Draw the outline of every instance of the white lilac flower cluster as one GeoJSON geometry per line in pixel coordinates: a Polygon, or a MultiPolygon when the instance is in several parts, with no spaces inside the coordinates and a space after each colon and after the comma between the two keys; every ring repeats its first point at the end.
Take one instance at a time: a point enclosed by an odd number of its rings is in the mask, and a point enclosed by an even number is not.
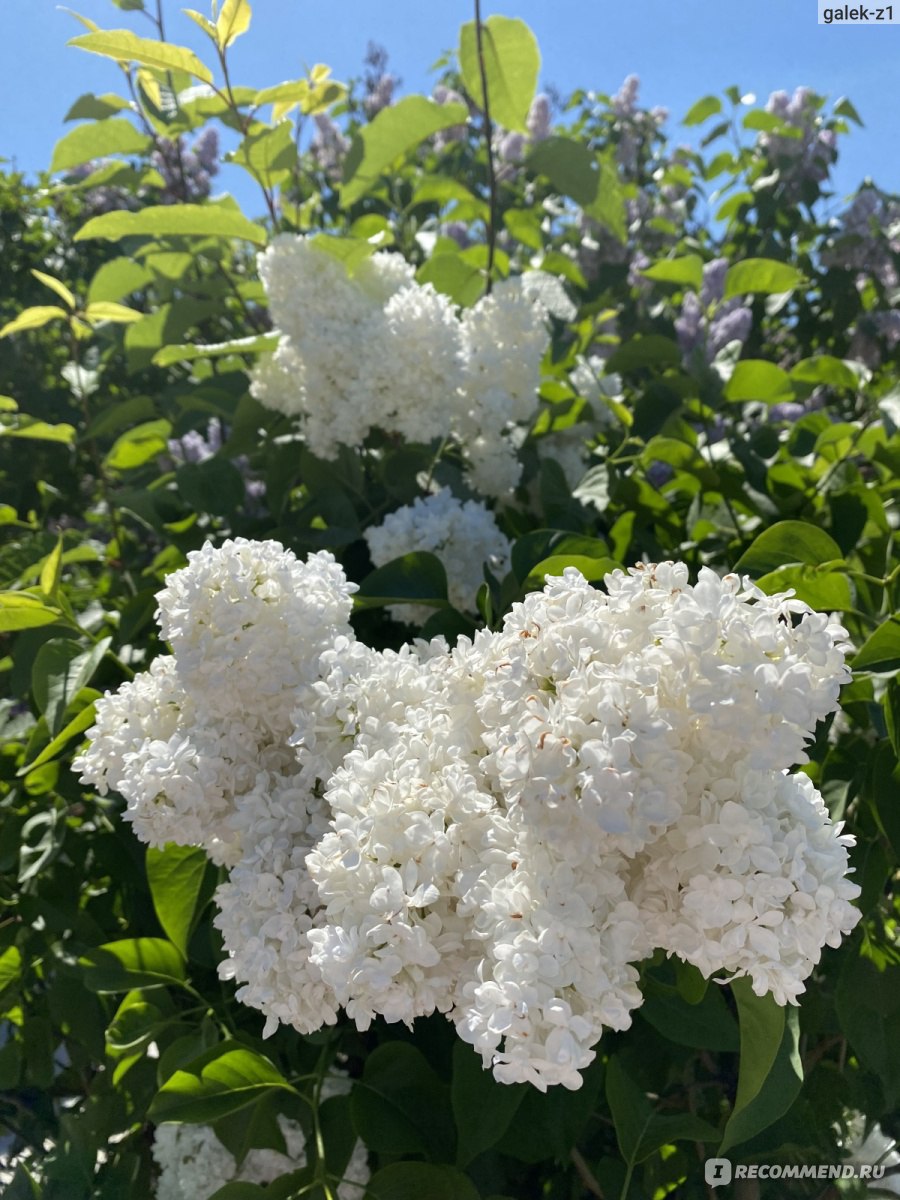
{"type": "MultiPolygon", "coordinates": [[[[421,551],[433,553],[440,559],[447,575],[449,601],[458,610],[474,614],[476,610],[475,597],[484,580],[483,565],[487,564],[494,573],[502,576],[509,568],[510,544],[499,528],[492,513],[479,500],[460,501],[447,487],[439,491],[390,513],[379,526],[369,528],[364,534],[374,566],[379,567],[406,553],[421,551]]],[[[392,618],[421,627],[435,610],[422,605],[396,605],[389,608],[392,618]]]]}
{"type": "MultiPolygon", "coordinates": [[[[307,1161],[305,1136],[299,1123],[280,1115],[277,1120],[285,1145],[285,1153],[270,1149],[250,1149],[239,1168],[234,1157],[220,1141],[211,1126],[188,1124],[164,1124],[157,1127],[151,1154],[159,1170],[155,1192],[156,1200],[207,1200],[228,1183],[241,1182],[264,1185],[304,1167],[307,1161]]],[[[364,1145],[358,1141],[336,1192],[337,1200],[362,1200],[370,1174],[364,1145]]]]}
{"type": "MultiPolygon", "coordinates": [[[[314,454],[330,460],[342,445],[360,446],[374,428],[417,443],[449,438],[461,446],[472,487],[485,496],[504,496],[516,486],[521,471],[511,434],[532,420],[537,410],[542,360],[548,345],[546,276],[537,281],[532,274],[499,283],[492,293],[461,314],[447,297],[415,281],[413,268],[398,253],[380,252],[363,262],[351,277],[341,262],[309,238],[284,235],[276,239],[258,260],[273,320],[281,335],[276,352],[257,367],[250,391],[264,405],[300,419],[303,436],[314,454]]],[[[553,302],[558,305],[561,288],[557,284],[553,302]]]]}
{"type": "Polygon", "coordinates": [[[836,709],[844,668],[845,630],[787,593],[768,597],[746,579],[705,569],[691,586],[685,564],[666,563],[610,573],[600,593],[572,568],[512,608],[500,631],[483,630],[450,650],[441,638],[379,653],[356,641],[346,622],[350,587],[327,554],[297,563],[275,543],[235,542],[194,554],[159,596],[163,631],[173,654],[99,704],[92,744],[76,763],[86,782],[122,791],[139,836],[201,843],[232,868],[216,899],[227,958],[221,974],[241,980],[238,997],[266,1014],[270,1033],[282,1021],[305,1033],[335,1021],[341,1007],[362,1030],[378,1015],[392,1022],[443,1011],[501,1081],[577,1087],[604,1028],[625,1029],[640,1001],[638,963],[657,948],[697,966],[704,975],[749,976],[756,993],[795,1003],[825,946],[836,946],[859,918],[848,873],[848,844],[806,775],[790,775],[818,721],[836,709]]]}

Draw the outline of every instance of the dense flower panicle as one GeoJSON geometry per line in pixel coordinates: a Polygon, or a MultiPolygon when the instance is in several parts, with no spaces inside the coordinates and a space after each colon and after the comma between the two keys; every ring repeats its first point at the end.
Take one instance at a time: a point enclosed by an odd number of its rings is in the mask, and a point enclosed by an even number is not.
{"type": "MultiPolygon", "coordinates": [[[[380,525],[367,529],[365,536],[374,565],[379,567],[407,553],[421,551],[434,553],[441,561],[447,574],[449,600],[459,611],[476,613],[475,595],[484,581],[483,568],[487,564],[493,572],[502,576],[509,568],[509,542],[484,504],[473,500],[464,502],[454,497],[449,488],[443,489],[389,514],[380,525]]],[[[398,606],[389,609],[395,620],[422,625],[435,610],[420,605],[398,606]]]]}
{"type": "Polygon", "coordinates": [[[542,361],[549,339],[546,322],[549,313],[569,320],[575,310],[558,281],[538,271],[498,285],[492,294],[460,314],[445,296],[415,281],[412,269],[399,254],[380,252],[361,264],[351,279],[341,263],[306,237],[282,236],[260,258],[260,273],[268,296],[272,317],[282,336],[275,353],[257,366],[250,391],[262,404],[301,419],[301,431],[312,452],[325,459],[335,457],[341,445],[361,445],[374,428],[422,443],[445,437],[458,443],[483,495],[505,495],[516,485],[520,470],[511,436],[535,417],[542,361]]]}
{"type": "Polygon", "coordinates": [[[724,300],[725,277],[729,265],[727,259],[715,259],[704,265],[700,296],[690,290],[685,294],[680,315],[674,321],[678,342],[686,366],[696,359],[708,364],[712,363],[718,353],[731,342],[738,342],[742,345],[748,340],[752,326],[752,312],[739,296],[724,300]]]}
{"type": "Polygon", "coordinates": [[[91,745],[75,762],[75,769],[104,793],[110,786],[127,798],[127,816],[140,836],[157,846],[169,841],[203,845],[216,862],[234,863],[240,855],[243,798],[253,810],[270,789],[291,779],[308,789],[315,783],[288,742],[294,731],[290,716],[299,691],[317,679],[320,655],[349,633],[352,586],[329,553],[321,551],[302,564],[275,542],[254,542],[239,538],[189,553],[187,567],[172,573],[158,596],[160,629],[174,653],[155,660],[148,672],[99,701],[91,745]]]}
{"type": "MultiPolygon", "coordinates": [[[[846,855],[852,840],[833,825],[809,778],[785,770],[801,761],[817,723],[836,709],[847,647],[845,630],[787,593],[768,597],[747,579],[703,569],[693,585],[683,563],[666,563],[610,573],[601,593],[572,568],[514,606],[498,632],[483,630],[450,650],[441,638],[379,653],[356,641],[347,623],[350,586],[327,554],[300,564],[276,544],[235,542],[197,552],[160,594],[160,616],[173,653],[100,704],[92,745],[78,762],[87,780],[123,791],[140,837],[196,842],[232,870],[216,896],[227,959],[219,973],[239,982],[238,998],[265,1013],[267,1033],[284,1023],[306,1033],[337,1020],[340,1008],[364,1030],[375,1017],[410,1023],[418,1016],[443,1011],[501,1081],[576,1088],[604,1029],[626,1029],[641,998],[637,964],[658,948],[696,965],[705,974],[747,975],[757,993],[794,1003],[826,945],[836,946],[858,919],[846,855]],[[228,711],[223,671],[240,707],[228,711]]],[[[488,511],[441,492],[404,509],[370,537],[390,554],[392,538],[436,537],[472,522],[469,550],[474,561],[495,543],[488,511]]]]}
{"type": "Polygon", "coordinates": [[[835,131],[825,127],[819,115],[820,99],[807,87],[802,86],[795,89],[793,96],[781,90],[771,94],[766,105],[766,111],[782,119],[787,126],[796,131],[797,135],[767,131],[760,133],[759,142],[778,168],[787,194],[794,197],[801,196],[803,184],[809,182],[818,184],[827,180],[831,168],[837,157],[837,140],[835,131]]]}
{"type": "MultiPolygon", "coordinates": [[[[159,1172],[155,1192],[156,1200],[208,1200],[216,1191],[233,1181],[264,1185],[302,1168],[307,1164],[306,1139],[300,1124],[279,1114],[277,1122],[285,1144],[285,1152],[256,1148],[249,1150],[239,1169],[234,1157],[219,1140],[211,1126],[191,1124],[161,1124],[155,1131],[152,1154],[159,1172]]],[[[361,1200],[370,1176],[365,1146],[357,1142],[336,1193],[338,1200],[361,1200]]],[[[328,1093],[330,1081],[326,1079],[323,1095],[328,1093]]]]}

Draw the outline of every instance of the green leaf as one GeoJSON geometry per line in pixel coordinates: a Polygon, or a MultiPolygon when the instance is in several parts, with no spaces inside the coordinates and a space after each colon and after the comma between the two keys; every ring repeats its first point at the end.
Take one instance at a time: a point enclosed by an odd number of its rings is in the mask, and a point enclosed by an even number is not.
{"type": "Polygon", "coordinates": [[[70,108],[64,118],[65,122],[76,120],[101,120],[120,112],[129,109],[129,101],[112,93],[108,93],[98,96],[92,93],[86,93],[81,95],[70,108]]]}
{"type": "Polygon", "coordinates": [[[609,553],[607,543],[600,539],[553,529],[535,530],[517,539],[513,546],[511,554],[511,564],[514,575],[522,583],[535,572],[537,564],[551,557],[573,555],[596,560],[605,559],[609,553]]]}
{"type": "Polygon", "coordinates": [[[0,996],[13,985],[18,982],[22,971],[23,962],[21,952],[17,946],[11,944],[0,955],[0,996]]]}
{"type": "Polygon", "coordinates": [[[161,925],[171,941],[186,958],[187,945],[197,917],[208,861],[205,852],[199,847],[177,845],[170,843],[163,849],[148,847],[146,861],[147,877],[155,909],[161,925]]]}
{"type": "Polygon", "coordinates": [[[230,46],[235,40],[249,28],[251,17],[251,7],[247,0],[224,0],[223,4],[216,23],[215,32],[217,44],[223,50],[230,46]]]}
{"type": "Polygon", "coordinates": [[[92,218],[75,234],[75,240],[99,239],[117,241],[127,237],[140,236],[151,238],[166,237],[205,237],[242,239],[261,246],[266,245],[267,235],[262,227],[250,221],[236,209],[220,205],[174,204],[145,207],[136,212],[114,211],[92,218]]]}
{"type": "Polygon", "coordinates": [[[75,441],[76,431],[73,425],[66,424],[50,424],[22,415],[15,426],[8,426],[0,425],[0,437],[12,437],[67,444],[71,444],[75,441]]]}
{"type": "Polygon", "coordinates": [[[227,161],[240,165],[254,177],[270,185],[287,176],[297,162],[297,153],[292,122],[283,120],[271,127],[261,126],[255,128],[243,138],[236,150],[227,155],[227,161]]]}
{"type": "Polygon", "coordinates": [[[94,723],[95,707],[93,700],[79,712],[47,746],[42,749],[35,759],[20,770],[19,774],[24,775],[52,760],[67,744],[72,738],[88,729],[94,723]]]}
{"type": "Polygon", "coordinates": [[[530,169],[545,176],[559,192],[572,198],[583,208],[586,214],[603,224],[620,241],[624,241],[626,233],[625,198],[614,161],[611,157],[593,155],[580,141],[562,136],[552,136],[538,143],[529,154],[527,164],[530,169]]]}
{"type": "Polygon", "coordinates": [[[803,276],[801,272],[788,264],[774,260],[761,258],[750,258],[737,263],[729,268],[726,277],[724,298],[752,293],[775,294],[791,291],[803,282],[803,276]]]}
{"type": "Polygon", "coordinates": [[[900,669],[900,615],[895,614],[878,627],[864,642],[852,662],[853,669],[874,672],[894,671],[900,669]]]}
{"type": "Polygon", "coordinates": [[[454,1122],[447,1088],[419,1050],[406,1042],[389,1042],[378,1047],[367,1058],[361,1080],[356,1083],[351,1094],[351,1108],[355,1130],[369,1148],[383,1154],[424,1154],[439,1161],[453,1154],[454,1122]]]}
{"type": "Polygon", "coordinates": [[[711,116],[722,112],[722,104],[720,98],[714,95],[707,95],[696,102],[689,110],[683,120],[683,124],[689,126],[700,124],[711,116]]]}
{"type": "Polygon", "coordinates": [[[842,561],[841,549],[832,538],[817,526],[810,523],[792,520],[778,522],[762,532],[753,542],[735,564],[735,570],[745,571],[754,576],[764,575],[782,566],[803,563],[817,565],[842,561]]]}
{"type": "Polygon", "coordinates": [[[527,132],[527,115],[535,94],[540,66],[540,53],[534,34],[523,20],[494,15],[481,22],[482,54],[479,58],[476,22],[468,22],[462,26],[460,34],[459,65],[465,90],[483,113],[486,107],[482,75],[482,62],[487,93],[487,104],[493,121],[511,130],[527,132]]]}
{"type": "Polygon", "coordinates": [[[63,171],[91,160],[105,157],[111,154],[143,154],[153,145],[149,137],[139,132],[129,120],[122,118],[109,118],[77,126],[64,135],[55,145],[50,165],[50,172],[63,171]]]}
{"type": "Polygon", "coordinates": [[[40,590],[52,600],[56,601],[62,570],[62,556],[63,546],[62,537],[60,536],[54,549],[42,562],[39,577],[40,590]]]}
{"type": "Polygon", "coordinates": [[[168,366],[178,362],[188,362],[204,358],[217,358],[237,354],[250,354],[255,355],[274,350],[278,343],[278,336],[274,334],[260,334],[223,342],[205,345],[191,344],[165,346],[155,353],[152,360],[155,366],[168,366]]]}
{"type": "Polygon", "coordinates": [[[43,626],[58,620],[63,616],[60,611],[50,607],[37,597],[23,592],[1,592],[0,597],[0,632],[4,633],[43,626]]]}
{"type": "Polygon", "coordinates": [[[92,323],[110,322],[115,323],[133,323],[141,320],[144,314],[128,307],[112,301],[96,301],[89,304],[84,312],[85,319],[92,323]]]}
{"type": "Polygon", "coordinates": [[[525,1095],[525,1085],[509,1085],[497,1083],[489,1069],[484,1068],[480,1055],[470,1046],[457,1039],[454,1045],[451,1099],[458,1137],[456,1162],[461,1169],[480,1154],[494,1146],[508,1129],[525,1095]]]}
{"type": "Polygon", "coordinates": [[[397,159],[406,154],[426,138],[442,129],[465,123],[468,117],[468,109],[462,104],[440,105],[422,96],[409,96],[381,110],[372,122],[364,126],[355,134],[351,148],[345,160],[340,196],[342,208],[351,206],[376,184],[382,173],[397,159]]]}
{"type": "Polygon", "coordinates": [[[844,116],[852,120],[862,128],[864,124],[857,110],[850,100],[846,97],[842,97],[834,104],[833,113],[838,116],[844,116]]]}
{"type": "Polygon", "coordinates": [[[19,332],[41,328],[53,320],[59,318],[68,319],[68,312],[58,306],[33,306],[24,310],[15,318],[4,325],[0,330],[0,338],[6,337],[19,332]]]}
{"type": "Polygon", "coordinates": [[[437,254],[428,260],[419,268],[416,276],[418,283],[429,283],[439,292],[449,297],[453,302],[461,307],[468,307],[476,303],[484,291],[485,283],[485,274],[480,268],[469,262],[456,253],[437,254]]]}
{"type": "Polygon", "coordinates": [[[799,1024],[797,1008],[779,1006],[771,995],[756,997],[748,978],[732,980],[731,987],[738,1009],[741,1039],[741,1049],[737,1093],[733,1109],[726,1126],[719,1152],[723,1153],[732,1147],[751,1138],[773,1123],[789,1109],[802,1085],[803,1075],[798,1049],[799,1024]]]}
{"type": "Polygon", "coordinates": [[[596,201],[599,185],[599,169],[597,159],[582,142],[565,136],[553,135],[537,143],[529,153],[527,163],[530,169],[545,176],[560,193],[570,197],[584,208],[596,201]]]}
{"type": "Polygon", "coordinates": [[[687,285],[699,293],[702,287],[703,261],[698,255],[691,254],[683,256],[658,260],[641,271],[642,275],[652,280],[687,285]]]}
{"type": "Polygon", "coordinates": [[[216,40],[216,28],[213,22],[203,15],[195,10],[191,9],[182,9],[182,12],[192,20],[215,42],[216,40]]]}
{"type": "Polygon", "coordinates": [[[142,38],[127,30],[99,30],[70,39],[68,44],[122,63],[134,62],[152,69],[167,71],[184,71],[207,83],[213,83],[213,74],[189,49],[164,42],[142,38]]]}
{"type": "Polygon", "coordinates": [[[213,1047],[182,1069],[176,1070],[160,1088],[148,1110],[148,1117],[157,1123],[166,1121],[211,1123],[256,1101],[259,1097],[273,1089],[295,1091],[274,1064],[266,1057],[232,1041],[213,1047]]]}
{"type": "Polygon", "coordinates": [[[781,368],[775,364],[765,360],[745,359],[737,363],[731,376],[723,390],[723,397],[731,402],[759,401],[771,404],[792,400],[795,395],[789,375],[781,368]]]}
{"type": "Polygon", "coordinates": [[[35,657],[32,669],[32,690],[36,705],[44,714],[51,735],[56,736],[61,731],[66,710],[76,696],[90,681],[111,643],[112,638],[106,637],[85,651],[79,643],[66,639],[51,639],[43,643],[35,657]]]}
{"type": "Polygon", "coordinates": [[[104,301],[117,301],[128,295],[141,289],[153,279],[153,273],[145,266],[129,258],[119,257],[104,263],[94,275],[88,288],[87,299],[89,304],[104,301]]]}
{"type": "Polygon", "coordinates": [[[35,269],[31,269],[31,274],[40,282],[55,292],[71,310],[76,307],[76,298],[69,288],[59,280],[45,273],[35,269]]]}
{"type": "Polygon", "coordinates": [[[423,603],[439,607],[447,607],[447,582],[445,568],[435,555],[425,552],[412,552],[391,561],[370,573],[363,581],[354,599],[357,607],[368,608],[398,603],[423,603]]]}
{"type": "Polygon", "coordinates": [[[637,1164],[647,1159],[663,1146],[678,1140],[717,1142],[719,1137],[718,1129],[689,1113],[662,1117],[654,1112],[644,1092],[630,1077],[619,1055],[613,1055],[607,1064],[606,1081],[606,1096],[613,1119],[620,1151],[629,1171],[637,1164]]]}
{"type": "Polygon", "coordinates": [[[757,578],[756,583],[762,590],[771,595],[793,588],[798,598],[818,611],[847,610],[853,608],[855,602],[849,579],[841,569],[804,564],[782,567],[757,578]]]}
{"type": "MultiPolygon", "coordinates": [[[[887,685],[883,700],[885,724],[890,742],[896,757],[900,757],[900,679],[891,679],[887,685]]],[[[900,651],[900,637],[898,637],[898,651],[900,651]]]]}
{"type": "Polygon", "coordinates": [[[166,451],[168,447],[168,438],[171,433],[171,423],[163,418],[143,423],[123,434],[117,439],[105,459],[105,466],[115,470],[123,470],[132,469],[143,465],[151,459],[166,451]]]}
{"type": "Polygon", "coordinates": [[[677,988],[660,982],[652,977],[645,979],[645,1000],[639,1011],[639,1016],[670,1041],[695,1048],[731,1052],[739,1050],[739,1031],[719,988],[709,987],[699,1003],[691,1003],[682,996],[677,988]]]}
{"type": "Polygon", "coordinates": [[[565,570],[571,567],[577,569],[588,582],[599,582],[608,574],[619,566],[610,556],[595,558],[577,554],[562,553],[550,556],[534,566],[523,584],[523,591],[543,590],[547,576],[554,577],[562,576],[565,570]]]}
{"type": "Polygon", "coordinates": [[[160,938],[134,938],[109,942],[89,951],[79,959],[79,966],[83,969],[86,986],[92,991],[101,993],[127,991],[136,988],[145,988],[182,983],[185,977],[183,957],[172,943],[160,938]]]}
{"type": "Polygon", "coordinates": [[[822,384],[856,391],[860,385],[859,375],[847,363],[830,355],[820,354],[801,360],[791,369],[790,376],[793,380],[813,384],[822,384]]]}
{"type": "Polygon", "coordinates": [[[400,1162],[384,1167],[373,1176],[368,1186],[367,1194],[375,1200],[479,1200],[479,1193],[469,1179],[458,1171],[448,1166],[409,1162],[400,1162]]]}

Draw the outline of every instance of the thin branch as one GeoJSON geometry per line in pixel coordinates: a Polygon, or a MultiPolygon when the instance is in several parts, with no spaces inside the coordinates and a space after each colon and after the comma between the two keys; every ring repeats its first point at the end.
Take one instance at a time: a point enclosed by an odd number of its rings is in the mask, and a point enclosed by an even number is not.
{"type": "Polygon", "coordinates": [[[571,1159],[582,1183],[588,1192],[600,1200],[606,1200],[599,1183],[591,1171],[586,1161],[577,1148],[573,1147],[570,1154],[571,1159]]]}
{"type": "Polygon", "coordinates": [[[487,77],[483,45],[483,31],[480,0],[475,0],[475,22],[477,51],[482,90],[485,140],[486,144],[489,193],[489,212],[487,228],[487,278],[485,294],[490,294],[492,288],[497,226],[497,184],[493,152],[493,126],[491,117],[487,77]]]}

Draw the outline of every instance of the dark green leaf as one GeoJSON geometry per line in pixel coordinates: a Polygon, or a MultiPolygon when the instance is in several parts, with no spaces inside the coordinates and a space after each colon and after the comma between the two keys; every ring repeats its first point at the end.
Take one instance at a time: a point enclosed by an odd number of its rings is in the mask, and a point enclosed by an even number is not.
{"type": "Polygon", "coordinates": [[[739,559],[735,566],[736,570],[745,571],[755,577],[766,574],[782,566],[801,563],[817,565],[842,561],[842,554],[836,542],[815,524],[792,520],[778,522],[762,532],[739,559]]]}
{"type": "Polygon", "coordinates": [[[172,943],[160,938],[135,938],[109,942],[89,951],[78,960],[84,974],[85,982],[90,990],[100,993],[126,991],[137,988],[181,983],[185,977],[184,961],[180,953],[172,943]]]}
{"type": "Polygon", "coordinates": [[[388,563],[370,573],[363,581],[355,597],[356,606],[363,608],[377,607],[389,604],[409,602],[424,603],[438,607],[447,607],[447,582],[445,568],[435,555],[425,552],[412,552],[388,563]]]}
{"type": "Polygon", "coordinates": [[[454,1047],[451,1096],[458,1137],[457,1150],[457,1166],[464,1167],[473,1159],[496,1144],[510,1125],[525,1095],[525,1086],[500,1084],[494,1080],[492,1073],[482,1065],[481,1057],[468,1045],[458,1039],[454,1047]]]}
{"type": "Polygon", "coordinates": [[[900,670],[900,615],[895,615],[883,623],[867,638],[854,658],[852,663],[853,669],[877,672],[900,670]]]}
{"type": "Polygon", "coordinates": [[[211,1048],[184,1068],[175,1071],[159,1090],[148,1111],[150,1119],[156,1121],[184,1121],[210,1123],[252,1103],[273,1089],[293,1090],[272,1062],[264,1056],[234,1042],[225,1042],[211,1048]]]}
{"type": "Polygon", "coordinates": [[[391,1042],[378,1047],[367,1059],[361,1080],[355,1085],[351,1097],[353,1123],[360,1137],[370,1149],[387,1154],[424,1154],[436,1161],[454,1159],[454,1125],[448,1089],[418,1049],[404,1042],[391,1042]]]}
{"type": "Polygon", "coordinates": [[[197,847],[170,844],[163,849],[148,847],[146,861],[147,876],[156,912],[162,926],[171,941],[186,958],[187,946],[196,918],[208,862],[205,852],[197,847]]]}
{"type": "Polygon", "coordinates": [[[468,1178],[449,1166],[437,1166],[425,1163],[404,1162],[390,1165],[377,1172],[370,1181],[367,1194],[373,1200],[478,1200],[479,1193],[468,1178]]]}

